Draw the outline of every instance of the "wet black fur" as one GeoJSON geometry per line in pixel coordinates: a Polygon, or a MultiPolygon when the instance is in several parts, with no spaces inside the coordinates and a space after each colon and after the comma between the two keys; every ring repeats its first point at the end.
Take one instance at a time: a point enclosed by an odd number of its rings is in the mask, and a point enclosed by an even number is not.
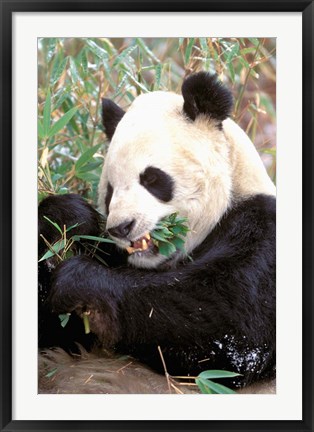
{"type": "Polygon", "coordinates": [[[71,229],[71,235],[78,233],[86,235],[97,235],[99,230],[100,216],[84,199],[75,194],[68,194],[66,195],[53,195],[48,197],[39,204],[38,213],[38,231],[39,257],[41,257],[47,248],[43,239],[40,234],[50,243],[55,239],[58,232],[56,228],[43,217],[47,217],[53,222],[57,223],[63,231],[64,223],[69,228],[77,223],[79,224],[79,227],[71,229]]]}
{"type": "Polygon", "coordinates": [[[113,188],[110,182],[108,182],[106,195],[105,198],[105,203],[106,213],[108,216],[109,212],[109,206],[112,198],[113,192],[113,188]]]}
{"type": "Polygon", "coordinates": [[[107,138],[111,141],[113,135],[118,124],[126,112],[123,110],[116,104],[111,100],[103,97],[102,102],[102,118],[105,131],[107,138]]]}
{"type": "MultiPolygon", "coordinates": [[[[40,304],[40,341],[42,346],[53,345],[50,339],[53,334],[53,344],[65,346],[67,341],[82,339],[83,330],[74,327],[80,323],[73,323],[73,328],[62,329],[56,317],[60,313],[87,309],[100,312],[96,333],[105,345],[108,341],[119,352],[130,354],[162,372],[162,365],[158,351],[158,345],[162,349],[168,372],[175,375],[195,374],[208,369],[223,369],[240,372],[243,376],[232,381],[229,385],[243,385],[273,374],[275,363],[275,250],[276,244],[275,215],[276,211],[275,198],[268,196],[258,195],[238,204],[226,214],[209,236],[193,253],[192,259],[180,264],[175,269],[160,271],[133,269],[125,265],[125,256],[108,245],[112,261],[109,268],[84,255],[76,256],[62,263],[53,271],[51,283],[47,284],[46,297],[40,304]],[[255,362],[251,362],[251,352],[256,353],[255,362]]],[[[74,199],[72,195],[59,197],[42,203],[41,207],[48,209],[50,215],[57,213],[64,215],[71,214],[71,224],[75,213],[80,220],[81,198],[74,199]]],[[[85,223],[97,229],[92,208],[85,223]]],[[[93,317],[90,323],[93,329],[93,317]]]]}
{"type": "Polygon", "coordinates": [[[202,71],[198,73],[191,75],[183,82],[182,89],[182,95],[184,99],[183,111],[194,121],[198,115],[203,114],[207,115],[211,118],[217,120],[219,125],[231,114],[233,103],[233,98],[231,92],[218,80],[217,76],[202,71]]]}

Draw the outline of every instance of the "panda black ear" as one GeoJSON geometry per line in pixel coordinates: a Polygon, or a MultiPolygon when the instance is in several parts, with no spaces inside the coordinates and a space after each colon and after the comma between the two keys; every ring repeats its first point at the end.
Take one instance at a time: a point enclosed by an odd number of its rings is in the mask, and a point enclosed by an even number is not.
{"type": "Polygon", "coordinates": [[[104,129],[108,139],[111,140],[114,133],[118,124],[124,115],[125,111],[121,109],[118,105],[111,100],[103,97],[102,102],[102,117],[104,129]]]}
{"type": "Polygon", "coordinates": [[[226,119],[231,113],[233,105],[233,100],[232,93],[218,80],[217,75],[212,75],[206,72],[199,72],[186,78],[182,86],[182,95],[184,99],[184,103],[183,108],[185,113],[194,121],[199,114],[204,114],[220,122],[226,119]]]}

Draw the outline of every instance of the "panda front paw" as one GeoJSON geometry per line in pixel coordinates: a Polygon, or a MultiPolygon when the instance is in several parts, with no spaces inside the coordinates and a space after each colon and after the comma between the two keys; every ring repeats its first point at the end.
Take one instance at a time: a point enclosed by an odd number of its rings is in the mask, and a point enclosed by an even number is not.
{"type": "Polygon", "coordinates": [[[117,303],[115,298],[110,294],[110,290],[106,290],[104,282],[109,283],[105,268],[94,261],[85,255],[78,255],[67,260],[58,265],[53,274],[52,278],[49,302],[52,312],[57,314],[74,313],[83,318],[84,313],[88,313],[88,319],[91,332],[97,335],[100,341],[107,347],[111,346],[118,341],[120,332],[117,315],[117,303]]]}
{"type": "Polygon", "coordinates": [[[99,213],[80,196],[76,194],[68,194],[64,195],[56,195],[50,196],[41,201],[38,208],[39,238],[39,253],[41,254],[47,247],[42,237],[51,244],[60,239],[60,233],[56,227],[51,222],[56,223],[61,229],[63,232],[64,227],[68,228],[75,227],[71,229],[71,235],[78,234],[83,235],[92,235],[96,236],[100,234],[101,217],[99,213]]]}

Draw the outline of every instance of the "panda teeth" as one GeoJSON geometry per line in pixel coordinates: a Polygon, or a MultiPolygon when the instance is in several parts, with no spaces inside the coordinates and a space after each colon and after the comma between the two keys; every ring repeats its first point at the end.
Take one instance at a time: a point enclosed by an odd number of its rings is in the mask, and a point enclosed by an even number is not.
{"type": "Polygon", "coordinates": [[[148,233],[146,233],[143,237],[133,242],[131,242],[131,246],[125,248],[129,254],[132,254],[136,252],[140,252],[145,251],[148,249],[149,249],[149,244],[148,244],[151,238],[150,234],[148,233]]]}
{"type": "Polygon", "coordinates": [[[146,239],[142,239],[142,250],[147,250],[148,249],[148,245],[146,239]]]}

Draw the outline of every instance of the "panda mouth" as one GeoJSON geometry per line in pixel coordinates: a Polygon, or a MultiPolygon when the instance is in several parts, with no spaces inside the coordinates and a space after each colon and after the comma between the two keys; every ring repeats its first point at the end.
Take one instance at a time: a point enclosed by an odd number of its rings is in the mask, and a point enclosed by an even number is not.
{"type": "Polygon", "coordinates": [[[138,253],[146,253],[151,252],[153,251],[155,247],[154,243],[151,238],[151,237],[148,231],[145,235],[136,240],[131,242],[130,246],[126,247],[127,252],[131,255],[131,254],[138,253]]]}

